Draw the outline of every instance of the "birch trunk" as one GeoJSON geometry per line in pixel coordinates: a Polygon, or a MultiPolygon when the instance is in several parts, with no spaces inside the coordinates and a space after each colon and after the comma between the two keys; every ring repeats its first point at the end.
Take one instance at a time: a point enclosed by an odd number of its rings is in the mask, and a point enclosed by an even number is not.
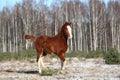
{"type": "Polygon", "coordinates": [[[4,27],[3,26],[2,35],[2,41],[3,45],[2,43],[3,47],[3,52],[6,52],[7,50],[6,43],[5,32],[6,32],[4,27]]]}
{"type": "Polygon", "coordinates": [[[93,19],[92,17],[93,21],[93,24],[92,22],[93,26],[93,41],[94,49],[96,52],[97,44],[97,38],[96,25],[96,21],[95,12],[96,14],[95,9],[95,5],[93,0],[92,2],[92,9],[93,19]]]}

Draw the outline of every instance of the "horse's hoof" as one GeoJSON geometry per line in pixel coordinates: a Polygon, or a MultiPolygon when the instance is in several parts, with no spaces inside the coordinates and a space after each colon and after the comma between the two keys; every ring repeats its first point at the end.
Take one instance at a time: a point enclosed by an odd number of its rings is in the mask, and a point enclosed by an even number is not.
{"type": "Polygon", "coordinates": [[[62,70],[58,73],[61,74],[66,74],[65,71],[62,70]]]}
{"type": "Polygon", "coordinates": [[[42,71],[40,69],[38,73],[41,74],[42,71]]]}
{"type": "Polygon", "coordinates": [[[45,65],[44,67],[43,65],[42,70],[46,70],[47,69],[45,65]]]}

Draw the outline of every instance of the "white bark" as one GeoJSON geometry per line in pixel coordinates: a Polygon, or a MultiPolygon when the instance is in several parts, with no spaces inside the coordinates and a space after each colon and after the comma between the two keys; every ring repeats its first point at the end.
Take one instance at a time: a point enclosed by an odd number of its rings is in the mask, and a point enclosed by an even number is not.
{"type": "Polygon", "coordinates": [[[6,32],[4,27],[3,26],[2,35],[2,42],[3,48],[3,52],[6,52],[7,50],[6,42],[5,33],[6,32]]]}

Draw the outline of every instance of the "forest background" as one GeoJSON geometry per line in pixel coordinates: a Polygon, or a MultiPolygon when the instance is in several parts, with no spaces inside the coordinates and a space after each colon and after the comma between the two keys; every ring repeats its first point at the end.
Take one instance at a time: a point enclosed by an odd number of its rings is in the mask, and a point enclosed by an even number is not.
{"type": "Polygon", "coordinates": [[[36,36],[46,35],[53,36],[57,34],[61,27],[65,22],[65,21],[69,21],[72,22],[72,30],[73,36],[72,40],[68,40],[69,47],[69,51],[84,51],[88,52],[91,51],[95,51],[98,49],[102,51],[106,51],[110,48],[116,48],[120,53],[120,0],[109,0],[107,3],[103,0],[85,0],[86,2],[81,1],[83,0],[54,0],[50,6],[44,3],[48,1],[46,0],[38,0],[36,3],[36,0],[22,0],[22,2],[20,3],[16,3],[14,7],[10,9],[9,7],[4,7],[0,12],[0,52],[16,52],[25,50],[34,47],[33,43],[24,39],[24,35],[26,34],[30,34],[36,36]]]}

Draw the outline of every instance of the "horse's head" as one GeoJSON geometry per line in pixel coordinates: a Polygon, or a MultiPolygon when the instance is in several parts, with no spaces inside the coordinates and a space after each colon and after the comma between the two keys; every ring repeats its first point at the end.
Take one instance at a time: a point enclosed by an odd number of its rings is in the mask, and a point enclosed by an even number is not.
{"type": "Polygon", "coordinates": [[[65,36],[69,38],[70,40],[72,37],[72,31],[71,24],[73,23],[69,22],[65,22],[65,25],[64,23],[63,28],[65,36]]]}

